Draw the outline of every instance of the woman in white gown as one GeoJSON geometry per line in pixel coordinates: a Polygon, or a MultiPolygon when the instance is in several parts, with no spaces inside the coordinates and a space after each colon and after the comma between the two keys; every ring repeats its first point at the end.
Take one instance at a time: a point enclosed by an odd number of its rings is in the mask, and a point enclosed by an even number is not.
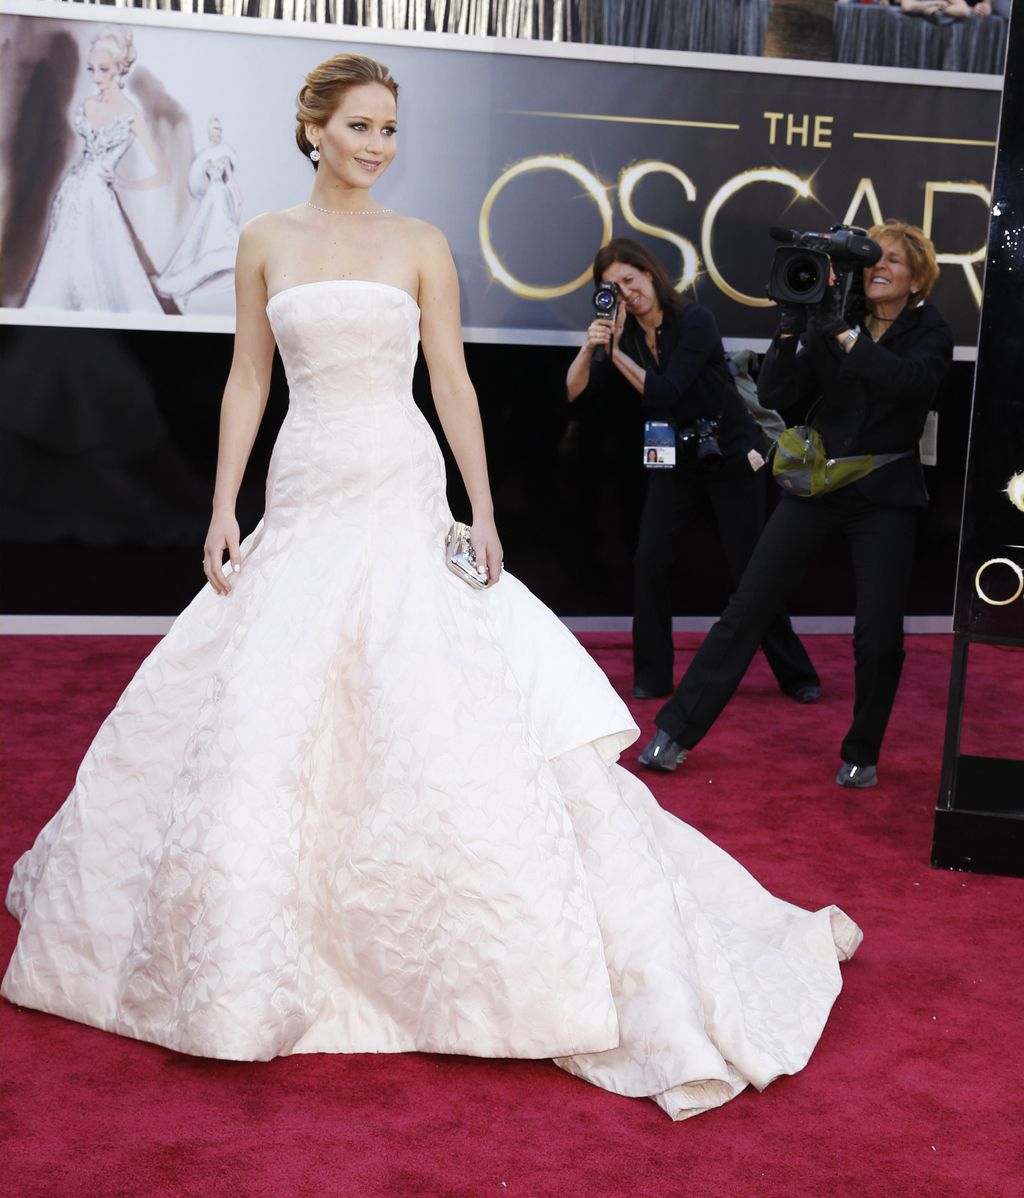
{"type": "Polygon", "coordinates": [[[71,795],[17,865],[7,903],[23,925],[2,989],[8,1000],[189,1053],[242,1060],[305,1052],[433,1052],[543,1058],[619,1094],[651,1096],[676,1119],[697,1113],[806,1064],[840,986],[838,962],[855,951],[861,932],[835,906],[809,913],[769,896],[733,859],[668,813],[614,759],[639,734],[626,709],[572,635],[516,579],[502,574],[476,399],[464,367],[456,271],[439,231],[377,205],[369,190],[395,154],[396,86],[383,66],[360,56],[337,56],[311,72],[299,98],[298,145],[319,164],[309,202],[250,222],[238,247],[236,352],[225,392],[214,509],[203,560],[209,582],[142,666],[93,742],[71,795]],[[475,591],[444,567],[444,538],[450,522],[441,453],[409,389],[419,340],[428,363],[437,410],[472,501],[474,547],[491,585],[475,591]],[[275,341],[284,359],[292,398],[270,465],[264,521],[240,546],[233,499],[265,405],[275,341]]]}
{"type": "Polygon", "coordinates": [[[190,167],[188,181],[190,193],[199,203],[182,240],[167,266],[154,284],[159,293],[173,298],[178,307],[184,310],[191,295],[202,287],[230,285],[238,245],[241,208],[241,198],[235,176],[238,156],[232,147],[223,142],[221,121],[214,117],[209,123],[209,143],[195,156],[190,167]]]}
{"type": "Polygon", "coordinates": [[[136,248],[134,237],[116,194],[115,186],[146,191],[163,185],[171,179],[167,161],[139,110],[124,97],[121,89],[136,56],[131,31],[123,27],[104,26],[92,40],[87,65],[97,91],[75,107],[71,123],[83,142],[81,154],[65,173],[51,208],[46,242],[23,305],[27,307],[158,313],[163,311],[136,248]],[[157,168],[145,178],[130,181],[116,174],[118,164],[134,140],[138,142],[157,168]]]}

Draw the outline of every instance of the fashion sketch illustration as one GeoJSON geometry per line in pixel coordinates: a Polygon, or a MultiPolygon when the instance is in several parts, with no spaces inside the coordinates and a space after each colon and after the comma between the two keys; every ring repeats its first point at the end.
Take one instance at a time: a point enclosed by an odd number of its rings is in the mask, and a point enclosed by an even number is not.
{"type": "Polygon", "coordinates": [[[81,141],[81,152],[64,174],[51,207],[45,245],[22,306],[87,311],[160,313],[165,310],[154,291],[139,240],[122,207],[118,194],[123,190],[150,190],[166,185],[172,178],[168,161],[139,108],[124,95],[123,88],[137,56],[131,31],[123,27],[103,26],[91,40],[86,67],[96,91],[74,106],[70,123],[81,141]],[[140,147],[154,169],[142,178],[130,179],[118,173],[119,164],[134,142],[140,147]]]}
{"type": "Polygon", "coordinates": [[[191,298],[202,289],[222,290],[231,287],[241,222],[242,199],[236,178],[237,154],[223,139],[222,123],[215,116],[208,124],[208,144],[196,154],[189,171],[188,190],[198,204],[185,235],[166,268],[155,281],[156,290],[162,295],[172,298],[183,311],[191,298]]]}

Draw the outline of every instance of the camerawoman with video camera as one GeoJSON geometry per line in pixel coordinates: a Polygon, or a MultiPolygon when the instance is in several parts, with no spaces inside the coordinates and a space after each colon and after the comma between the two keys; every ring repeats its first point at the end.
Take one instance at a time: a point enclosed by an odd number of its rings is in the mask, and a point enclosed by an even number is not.
{"type": "MultiPolygon", "coordinates": [[[[637,443],[635,460],[648,476],[634,565],[634,696],[647,699],[670,694],[674,683],[673,664],[671,570],[683,547],[680,536],[706,501],[713,510],[733,581],[740,577],[763,528],[766,495],[762,459],[756,448],[761,435],[731,379],[716,321],[709,310],[677,294],[664,266],[639,241],[617,237],[599,250],[593,264],[595,314],[585,342],[569,368],[566,381],[569,400],[600,394],[643,412],[644,444],[637,443]]],[[[781,690],[802,702],[816,699],[820,683],[806,652],[780,608],[767,623],[760,639],[781,690]]]]}
{"type": "Polygon", "coordinates": [[[856,788],[876,785],[879,753],[903,667],[903,611],[912,569],[918,514],[928,501],[918,447],[937,390],[952,361],[952,336],[946,321],[927,300],[939,274],[934,245],[920,228],[890,219],[868,232],[837,226],[828,234],[771,233],[791,244],[777,252],[768,291],[780,306],[780,323],[759,375],[759,397],[765,407],[801,412],[803,424],[782,434],[772,466],[784,492],[722,617],[709,632],[670,701],[656,715],[657,734],[639,757],[643,765],[672,770],[706,733],[736,689],[773,614],[785,603],[816,556],[840,534],[848,544],[856,580],[854,637],[855,693],[852,720],[840,747],[839,785],[856,788]]]}

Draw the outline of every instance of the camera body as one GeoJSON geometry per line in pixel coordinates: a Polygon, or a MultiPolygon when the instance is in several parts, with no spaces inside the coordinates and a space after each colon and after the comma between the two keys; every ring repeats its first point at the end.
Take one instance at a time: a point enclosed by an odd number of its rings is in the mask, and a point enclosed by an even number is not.
{"type": "Polygon", "coordinates": [[[718,420],[700,417],[689,427],[678,430],[676,438],[678,448],[682,454],[693,453],[698,463],[709,466],[717,464],[723,457],[717,437],[720,425],[718,420]]]}
{"type": "MultiPolygon", "coordinates": [[[[614,321],[619,300],[619,288],[614,282],[601,282],[595,289],[592,300],[595,317],[614,321]]],[[[599,346],[594,353],[594,360],[600,362],[604,361],[607,355],[603,346],[599,346]]]]}
{"type": "Polygon", "coordinates": [[[830,269],[834,274],[842,296],[842,309],[848,320],[858,320],[864,315],[863,270],[877,262],[881,255],[881,247],[860,228],[834,224],[828,233],[802,232],[774,227],[769,232],[775,240],[785,243],[776,250],[766,291],[769,297],[779,303],[810,306],[820,302],[828,291],[830,269]]]}
{"type": "Polygon", "coordinates": [[[596,287],[592,300],[595,317],[599,318],[614,319],[618,305],[619,293],[618,286],[612,282],[602,282],[596,287]]]}

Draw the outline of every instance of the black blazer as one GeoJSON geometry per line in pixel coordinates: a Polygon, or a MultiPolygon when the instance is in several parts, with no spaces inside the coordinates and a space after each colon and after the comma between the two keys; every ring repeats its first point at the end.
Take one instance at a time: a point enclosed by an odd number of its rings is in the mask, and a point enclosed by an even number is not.
{"type": "MultiPolygon", "coordinates": [[[[689,428],[700,417],[720,420],[718,439],[724,458],[743,457],[759,442],[758,428],[731,380],[716,320],[708,308],[691,302],[678,310],[666,310],[656,338],[658,358],[649,353],[642,332],[631,316],[627,320],[619,347],[645,369],[645,390],[641,397],[609,360],[591,364],[588,385],[582,396],[590,397],[609,391],[634,404],[639,400],[645,419],[668,420],[679,429],[689,428]]],[[[681,466],[701,467],[684,459],[681,466]]]]}
{"type": "Polygon", "coordinates": [[[801,338],[776,339],[765,358],[759,378],[759,397],[762,405],[780,410],[799,402],[814,404],[809,423],[821,434],[827,452],[833,457],[912,451],[912,455],[882,467],[850,486],[872,502],[887,506],[926,506],[927,493],[917,447],[938,387],[952,362],[953,338],[948,324],[933,306],[925,304],[904,311],[876,343],[864,331],[849,353],[843,351],[834,338],[821,339],[811,335],[801,338]]]}

